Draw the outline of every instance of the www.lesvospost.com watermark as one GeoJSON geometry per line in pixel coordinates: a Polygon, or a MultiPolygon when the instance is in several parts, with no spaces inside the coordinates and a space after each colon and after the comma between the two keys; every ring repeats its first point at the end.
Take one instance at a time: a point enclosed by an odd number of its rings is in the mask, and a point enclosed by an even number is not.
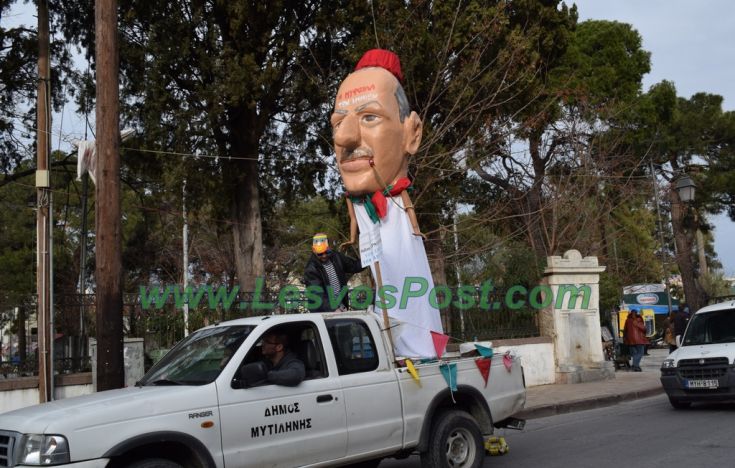
{"type": "Polygon", "coordinates": [[[326,302],[333,311],[348,298],[353,309],[366,309],[371,305],[383,309],[406,309],[411,299],[427,296],[430,305],[438,309],[443,309],[451,306],[460,310],[479,309],[488,311],[505,309],[518,310],[525,308],[542,309],[552,307],[559,309],[588,309],[592,292],[589,285],[559,285],[556,292],[548,285],[538,285],[529,289],[522,285],[511,286],[499,295],[490,279],[478,286],[466,285],[453,288],[445,285],[430,287],[427,279],[420,277],[406,277],[400,288],[394,285],[384,285],[376,290],[365,285],[350,289],[346,287],[336,292],[331,287],[311,286],[303,288],[288,284],[275,293],[266,289],[264,278],[257,278],[255,288],[248,300],[238,300],[239,286],[232,287],[207,285],[198,287],[174,285],[145,287],[140,285],[140,303],[143,309],[161,309],[172,300],[176,308],[181,309],[187,304],[191,307],[208,306],[211,310],[220,308],[227,310],[234,308],[266,311],[276,309],[291,310],[303,308],[310,310],[321,310],[326,302]]]}

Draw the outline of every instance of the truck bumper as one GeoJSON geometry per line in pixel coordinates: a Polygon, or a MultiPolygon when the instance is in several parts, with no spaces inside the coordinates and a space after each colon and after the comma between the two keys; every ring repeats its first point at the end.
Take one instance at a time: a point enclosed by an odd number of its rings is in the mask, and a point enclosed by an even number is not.
{"type": "Polygon", "coordinates": [[[720,401],[735,400],[735,373],[731,368],[723,375],[711,380],[717,380],[717,388],[702,388],[690,389],[686,384],[687,379],[682,378],[676,373],[672,373],[662,374],[660,380],[665,391],[670,398],[685,402],[706,401],[720,401]]]}
{"type": "MultiPolygon", "coordinates": [[[[64,468],[106,468],[107,464],[109,463],[109,459],[105,458],[106,459],[97,459],[71,463],[62,465],[56,465],[64,468]]],[[[16,465],[16,468],[32,468],[32,467],[28,465],[16,465]]],[[[37,466],[33,467],[33,468],[37,468],[37,466]]]]}

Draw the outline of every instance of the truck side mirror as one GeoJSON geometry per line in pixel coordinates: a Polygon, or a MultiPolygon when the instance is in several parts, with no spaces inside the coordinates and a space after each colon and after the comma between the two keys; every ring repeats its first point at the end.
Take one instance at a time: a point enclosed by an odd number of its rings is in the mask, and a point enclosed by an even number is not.
{"type": "Polygon", "coordinates": [[[682,336],[680,335],[676,335],[676,345],[678,347],[676,348],[681,347],[681,340],[682,336]]]}

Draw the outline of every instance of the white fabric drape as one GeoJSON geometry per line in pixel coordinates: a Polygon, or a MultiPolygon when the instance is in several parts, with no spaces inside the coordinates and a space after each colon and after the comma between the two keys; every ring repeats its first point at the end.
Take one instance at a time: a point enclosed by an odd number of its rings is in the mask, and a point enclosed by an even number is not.
{"type": "MultiPolygon", "coordinates": [[[[443,333],[439,310],[429,304],[429,294],[434,287],[433,281],[422,238],[414,235],[409,218],[403,207],[403,202],[400,196],[388,197],[388,207],[386,216],[380,220],[379,229],[383,252],[380,256],[380,265],[383,285],[393,285],[399,292],[390,294],[396,298],[394,307],[388,309],[389,316],[404,323],[393,331],[395,354],[400,357],[421,358],[435,358],[436,354],[431,336],[430,331],[443,333]],[[412,297],[408,299],[405,309],[401,309],[401,296],[407,277],[424,279],[429,287],[421,297],[412,297]]],[[[355,204],[355,211],[361,234],[370,231],[374,225],[362,204],[355,204]]],[[[419,283],[414,283],[411,288],[414,292],[419,289],[419,283]]],[[[377,278],[373,264],[371,269],[377,285],[377,278]]],[[[382,314],[382,309],[376,307],[374,312],[382,314]]]]}

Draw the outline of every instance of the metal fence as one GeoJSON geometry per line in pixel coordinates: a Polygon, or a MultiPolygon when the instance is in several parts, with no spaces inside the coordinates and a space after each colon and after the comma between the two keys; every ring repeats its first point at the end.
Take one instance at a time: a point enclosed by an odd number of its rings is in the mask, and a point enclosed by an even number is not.
{"type": "MultiPolygon", "coordinates": [[[[462,341],[469,341],[520,338],[539,336],[538,311],[526,306],[511,308],[508,303],[505,290],[494,290],[485,298],[481,297],[480,291],[476,289],[474,295],[464,297],[471,297],[476,306],[461,310],[454,304],[450,307],[442,311],[445,316],[445,330],[453,337],[462,341]]],[[[456,290],[452,289],[452,293],[456,298],[456,290]]]]}
{"type": "MultiPolygon", "coordinates": [[[[445,332],[455,340],[483,340],[539,336],[536,311],[525,308],[511,310],[504,303],[505,291],[495,291],[488,299],[488,303],[500,305],[486,310],[479,307],[460,309],[454,304],[440,310],[445,332]]],[[[54,368],[56,374],[91,371],[89,352],[89,338],[95,336],[95,295],[55,295],[54,308],[55,313],[54,368]]],[[[125,336],[144,338],[148,366],[184,337],[184,315],[181,300],[178,305],[174,297],[154,303],[143,304],[139,294],[125,294],[123,298],[123,323],[125,336]]],[[[192,331],[207,325],[236,318],[266,314],[307,313],[307,298],[302,290],[293,294],[289,300],[279,302],[278,292],[261,292],[257,297],[251,292],[239,292],[228,307],[207,301],[190,308],[188,315],[189,330],[192,331]],[[256,300],[258,304],[273,304],[273,307],[257,308],[256,300]]],[[[21,314],[18,308],[2,313],[0,376],[6,378],[36,375],[38,368],[36,355],[37,345],[36,312],[28,307],[21,314]]],[[[354,298],[358,304],[367,300],[363,292],[354,298]]],[[[474,298],[480,304],[479,291],[474,298]]]]}

